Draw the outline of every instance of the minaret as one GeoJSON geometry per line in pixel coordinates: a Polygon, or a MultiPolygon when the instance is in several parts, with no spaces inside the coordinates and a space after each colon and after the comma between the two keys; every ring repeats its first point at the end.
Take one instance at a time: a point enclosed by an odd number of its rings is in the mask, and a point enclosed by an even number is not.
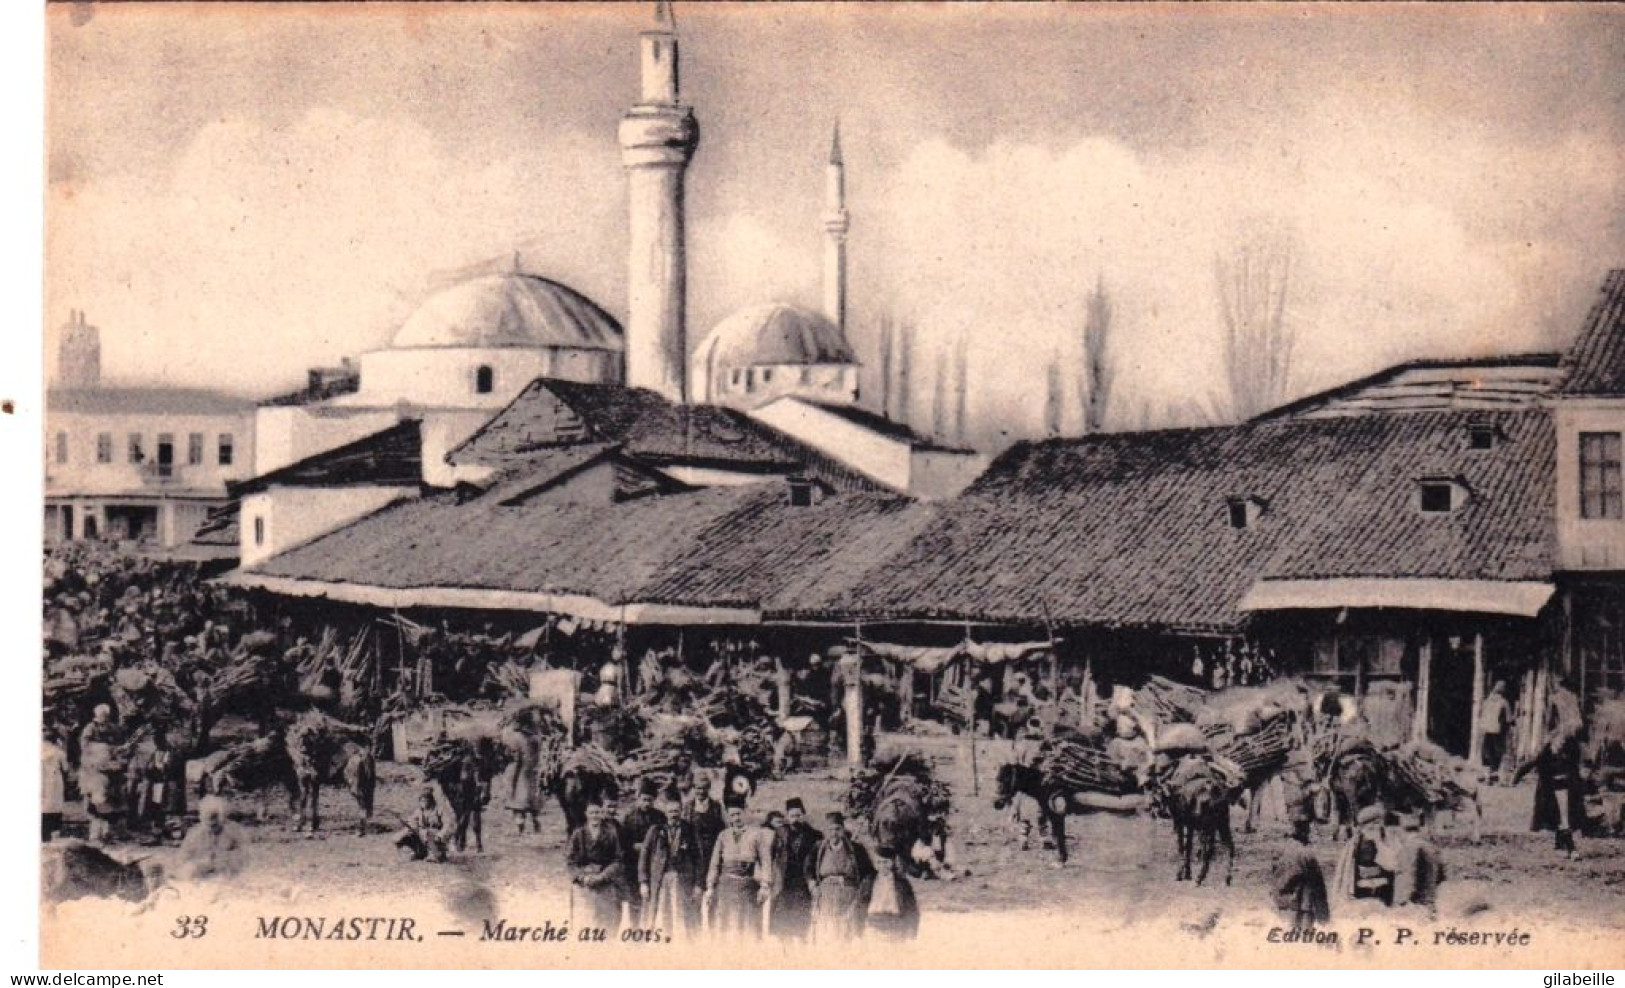
{"type": "Polygon", "coordinates": [[[83,310],[70,310],[70,320],[63,328],[59,345],[58,380],[60,385],[67,388],[94,388],[100,384],[100,354],[99,331],[95,326],[88,324],[83,310]]]}
{"type": "Polygon", "coordinates": [[[824,256],[823,289],[825,314],[845,336],[846,327],[846,241],[850,223],[845,203],[844,166],[840,142],[839,121],[834,126],[830,155],[826,170],[825,212],[823,218],[824,232],[824,256]]]}
{"type": "Polygon", "coordinates": [[[629,386],[648,388],[679,404],[687,401],[686,371],[687,349],[685,321],[686,275],[684,216],[684,174],[700,137],[694,115],[679,99],[678,40],[669,3],[657,3],[654,26],[641,33],[641,98],[622,119],[618,135],[629,180],[630,241],[628,323],[626,329],[626,381],[629,386]]]}

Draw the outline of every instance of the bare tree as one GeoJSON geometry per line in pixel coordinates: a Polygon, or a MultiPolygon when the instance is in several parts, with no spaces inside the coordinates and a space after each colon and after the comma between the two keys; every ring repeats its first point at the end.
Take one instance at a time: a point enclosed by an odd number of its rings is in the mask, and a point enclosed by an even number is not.
{"type": "Polygon", "coordinates": [[[1085,433],[1096,433],[1104,430],[1106,411],[1110,401],[1115,371],[1107,358],[1113,307],[1104,289],[1103,278],[1097,274],[1097,285],[1087,300],[1082,343],[1084,358],[1084,372],[1080,382],[1080,402],[1083,412],[1085,433]]]}
{"type": "Polygon", "coordinates": [[[967,425],[968,381],[968,338],[962,333],[956,340],[955,353],[955,379],[954,383],[955,401],[953,428],[953,437],[956,444],[961,445],[965,443],[967,425]]]}
{"type": "Polygon", "coordinates": [[[1044,427],[1045,436],[1052,438],[1061,435],[1063,406],[1064,399],[1061,376],[1061,365],[1059,354],[1052,354],[1047,370],[1047,382],[1044,427]]]}
{"type": "Polygon", "coordinates": [[[896,336],[892,348],[894,355],[896,391],[896,409],[891,418],[908,425],[912,420],[913,394],[912,373],[914,342],[913,322],[905,321],[894,324],[896,336]]]}
{"type": "Polygon", "coordinates": [[[932,417],[932,437],[938,440],[946,440],[949,428],[951,411],[948,406],[948,387],[949,383],[948,354],[947,349],[938,349],[933,382],[932,417]]]}
{"type": "Polygon", "coordinates": [[[894,385],[893,376],[893,359],[894,327],[892,318],[888,315],[882,318],[879,325],[879,383],[878,387],[879,411],[882,416],[889,419],[893,417],[892,406],[894,385]]]}
{"type": "Polygon", "coordinates": [[[1232,414],[1238,420],[1248,420],[1280,402],[1287,391],[1292,366],[1293,332],[1286,322],[1286,302],[1294,258],[1289,242],[1278,234],[1252,238],[1228,253],[1216,256],[1216,280],[1221,314],[1225,328],[1224,357],[1232,414]]]}

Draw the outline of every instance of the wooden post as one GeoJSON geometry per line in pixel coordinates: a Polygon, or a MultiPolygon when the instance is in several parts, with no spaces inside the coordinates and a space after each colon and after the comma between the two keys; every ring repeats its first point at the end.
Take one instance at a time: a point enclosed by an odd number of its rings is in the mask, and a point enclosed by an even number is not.
{"type": "Polygon", "coordinates": [[[1432,655],[1432,635],[1424,635],[1419,647],[1418,660],[1418,681],[1416,695],[1416,703],[1411,734],[1412,742],[1422,742],[1428,740],[1428,733],[1432,655]]]}
{"type": "Polygon", "coordinates": [[[1480,714],[1485,691],[1484,646],[1484,634],[1480,631],[1474,633],[1473,646],[1473,658],[1474,662],[1471,711],[1470,742],[1468,759],[1471,765],[1478,766],[1481,761],[1482,736],[1479,727],[1480,714]]]}
{"type": "Polygon", "coordinates": [[[791,691],[792,679],[790,671],[781,658],[775,676],[776,681],[778,717],[781,723],[791,716],[791,691]]]}
{"type": "Polygon", "coordinates": [[[849,766],[856,768],[862,764],[862,736],[864,729],[862,696],[861,655],[855,651],[842,656],[838,663],[843,675],[847,759],[849,766]]]}

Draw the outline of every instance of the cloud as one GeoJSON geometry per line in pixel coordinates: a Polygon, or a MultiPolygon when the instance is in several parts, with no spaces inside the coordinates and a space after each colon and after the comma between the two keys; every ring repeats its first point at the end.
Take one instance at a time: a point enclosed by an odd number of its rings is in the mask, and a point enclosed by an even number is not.
{"type": "Polygon", "coordinates": [[[604,232],[624,229],[622,187],[602,179],[619,165],[603,141],[568,132],[539,143],[532,156],[494,158],[452,147],[411,122],[318,109],[280,129],[230,117],[204,126],[158,182],[126,175],[55,184],[50,188],[47,312],[60,320],[69,308],[84,308],[103,331],[104,367],[124,378],[213,385],[262,392],[277,382],[296,380],[306,366],[383,345],[442,271],[523,249],[525,269],[562,277],[616,306],[625,265],[604,263],[604,232]]]}
{"type": "MultiPolygon", "coordinates": [[[[971,152],[938,140],[920,143],[856,216],[859,318],[871,326],[888,314],[915,322],[927,351],[966,335],[974,367],[971,406],[991,411],[980,438],[992,438],[998,426],[1033,435],[1042,428],[1047,363],[1055,359],[1075,361],[1085,295],[1100,275],[1113,299],[1118,413],[1194,402],[1220,408],[1220,326],[1214,284],[1215,258],[1267,228],[1289,239],[1295,256],[1287,319],[1299,338],[1293,390],[1302,394],[1410,357],[1535,349],[1554,345],[1549,304],[1552,283],[1594,284],[1587,250],[1613,242],[1606,217],[1570,213],[1555,221],[1543,208],[1554,176],[1563,175],[1565,201],[1619,203],[1624,187],[1604,148],[1578,137],[1550,146],[1517,147],[1457,133],[1448,141],[1429,140],[1428,119],[1367,120],[1357,134],[1340,131],[1341,115],[1331,111],[1323,131],[1248,150],[1197,148],[1179,155],[1146,156],[1117,141],[1093,137],[1064,147],[1002,142],[971,152]]],[[[917,408],[929,416],[928,380],[915,386],[917,408]]]]}

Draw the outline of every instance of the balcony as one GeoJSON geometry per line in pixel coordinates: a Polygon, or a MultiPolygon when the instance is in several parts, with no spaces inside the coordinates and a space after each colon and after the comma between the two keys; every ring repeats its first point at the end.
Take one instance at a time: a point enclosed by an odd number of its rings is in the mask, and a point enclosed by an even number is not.
{"type": "Polygon", "coordinates": [[[150,461],[139,465],[138,470],[144,486],[167,488],[184,485],[186,471],[174,463],[166,464],[150,461]]]}

